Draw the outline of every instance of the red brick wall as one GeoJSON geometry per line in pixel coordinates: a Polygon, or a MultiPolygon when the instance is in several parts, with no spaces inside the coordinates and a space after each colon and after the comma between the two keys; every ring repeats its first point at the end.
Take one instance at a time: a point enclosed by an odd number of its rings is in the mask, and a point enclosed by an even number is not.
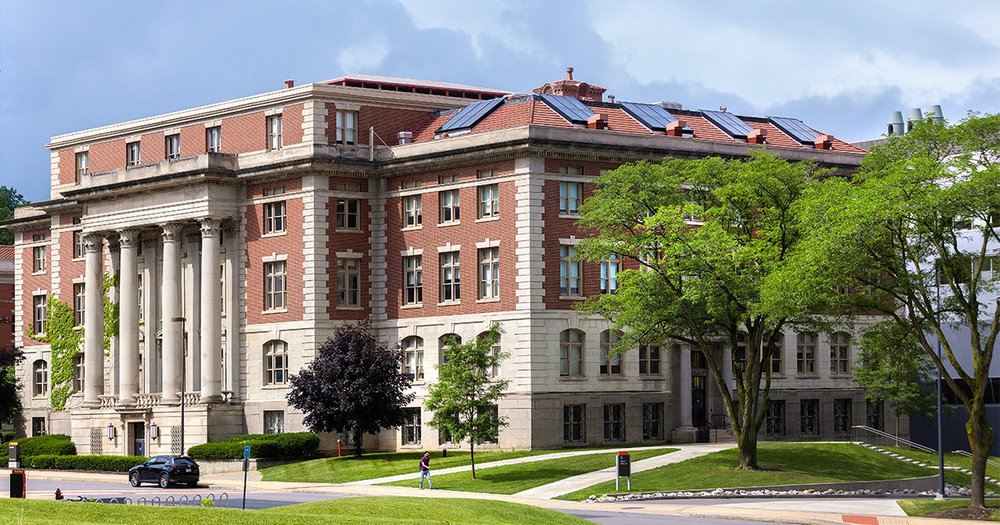
{"type": "Polygon", "coordinates": [[[165,136],[163,132],[156,132],[142,135],[140,141],[140,164],[148,164],[158,162],[165,159],[165,136]]]}
{"type": "Polygon", "coordinates": [[[205,127],[203,124],[194,124],[196,125],[185,126],[180,129],[180,153],[181,157],[188,157],[206,152],[205,127]]]}
{"type": "Polygon", "coordinates": [[[236,153],[257,151],[266,149],[266,123],[263,111],[223,119],[221,124],[222,142],[222,151],[226,153],[236,153]]]}
{"type": "MultiPolygon", "coordinates": [[[[58,240],[60,256],[60,287],[58,291],[60,300],[72,307],[74,306],[73,281],[75,279],[84,277],[85,273],[85,260],[73,260],[73,231],[63,231],[58,236],[58,240]]],[[[64,225],[66,220],[72,221],[72,216],[65,215],[61,217],[61,221],[64,225]]],[[[104,271],[109,271],[106,267],[104,271]]]]}
{"type": "MultiPolygon", "coordinates": [[[[20,250],[20,255],[15,254],[15,264],[20,264],[22,271],[22,314],[25,346],[34,346],[43,344],[30,339],[29,324],[33,323],[33,291],[38,290],[45,290],[50,294],[54,292],[51,286],[51,246],[49,246],[47,255],[49,259],[46,272],[36,275],[32,275],[33,261],[33,247],[25,247],[20,250]]],[[[34,234],[43,233],[48,237],[48,232],[44,230],[39,230],[24,233],[24,238],[30,242],[34,234]]]]}
{"type": "Polygon", "coordinates": [[[92,144],[89,150],[89,155],[90,171],[93,173],[124,167],[126,159],[125,141],[121,139],[92,144]]]}
{"type": "Polygon", "coordinates": [[[291,145],[301,143],[303,134],[302,126],[303,122],[303,116],[302,112],[304,104],[296,104],[284,107],[282,114],[282,125],[283,145],[291,145]]]}
{"type": "Polygon", "coordinates": [[[13,325],[14,303],[14,288],[13,284],[0,284],[0,317],[7,321],[0,323],[0,348],[4,348],[8,349],[13,347],[13,325]]]}
{"type": "MultiPolygon", "coordinates": [[[[433,119],[433,113],[429,112],[369,106],[363,106],[359,112],[358,139],[360,144],[367,144],[369,139],[369,129],[374,126],[376,134],[387,144],[392,146],[397,144],[397,132],[406,131],[414,132],[426,125],[427,122],[433,119]]],[[[328,129],[331,143],[335,142],[335,118],[334,123],[328,129]]],[[[377,137],[376,144],[382,144],[377,137]]]]}
{"type": "MultiPolygon", "coordinates": [[[[370,216],[371,205],[368,199],[359,199],[359,220],[360,232],[336,232],[336,212],[337,198],[331,197],[328,202],[328,251],[329,273],[327,298],[329,302],[328,315],[335,320],[365,320],[370,314],[371,287],[370,258],[370,216]],[[337,309],[337,261],[336,252],[346,252],[351,251],[362,254],[359,266],[360,277],[359,282],[359,306],[363,309],[355,310],[337,309]]],[[[331,176],[330,183],[331,190],[338,184],[357,184],[360,191],[367,191],[367,180],[331,176]]]]}
{"type": "MultiPolygon", "coordinates": [[[[247,264],[247,323],[253,324],[298,321],[303,319],[303,227],[304,209],[301,197],[289,197],[286,201],[286,233],[282,235],[263,237],[263,204],[256,204],[248,207],[245,216],[248,257],[247,264]],[[286,264],[287,312],[263,314],[264,308],[264,284],[263,257],[273,254],[287,255],[286,264]]],[[[301,189],[301,179],[288,179],[288,180],[248,186],[247,191],[248,198],[260,197],[266,189],[283,186],[287,194],[301,189]]]]}
{"type": "Polygon", "coordinates": [[[75,152],[70,148],[66,148],[58,151],[59,175],[59,184],[65,184],[74,183],[76,170],[75,159],[75,152]]]}

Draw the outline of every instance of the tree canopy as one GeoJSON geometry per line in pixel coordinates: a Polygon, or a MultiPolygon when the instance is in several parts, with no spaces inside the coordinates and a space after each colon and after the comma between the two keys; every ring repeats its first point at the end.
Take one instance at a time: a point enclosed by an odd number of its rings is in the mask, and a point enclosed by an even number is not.
{"type": "Polygon", "coordinates": [[[23,357],[21,349],[0,347],[0,424],[12,423],[20,413],[22,407],[19,392],[21,385],[16,375],[16,366],[23,357]]]}
{"type": "Polygon", "coordinates": [[[317,349],[316,357],[297,374],[289,377],[290,391],[287,396],[289,404],[305,413],[304,423],[312,432],[337,432],[351,435],[357,457],[362,455],[364,434],[399,426],[404,423],[404,408],[414,397],[413,393],[407,393],[411,381],[401,370],[402,353],[398,345],[390,346],[378,340],[371,332],[369,322],[355,324],[344,324],[335,329],[333,336],[317,349]]]}
{"type": "MultiPolygon", "coordinates": [[[[14,208],[18,207],[29,203],[16,189],[6,186],[0,186],[0,223],[13,218],[14,208]]],[[[10,245],[14,243],[13,233],[5,229],[0,229],[0,244],[10,245]]]]}

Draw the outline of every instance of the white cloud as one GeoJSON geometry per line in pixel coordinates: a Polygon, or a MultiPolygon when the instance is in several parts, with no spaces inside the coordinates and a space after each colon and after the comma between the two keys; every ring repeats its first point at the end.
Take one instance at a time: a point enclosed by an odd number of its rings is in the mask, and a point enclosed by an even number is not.
{"type": "Polygon", "coordinates": [[[391,49],[382,37],[379,35],[354,45],[342,48],[337,55],[338,64],[345,73],[369,73],[381,66],[391,49]]]}
{"type": "Polygon", "coordinates": [[[519,1],[471,2],[467,0],[399,0],[409,15],[414,25],[420,29],[446,29],[462,33],[468,36],[477,55],[482,55],[482,38],[488,37],[498,41],[508,48],[530,56],[539,54],[546,46],[527,31],[517,18],[524,15],[526,11],[524,2],[519,1]]]}

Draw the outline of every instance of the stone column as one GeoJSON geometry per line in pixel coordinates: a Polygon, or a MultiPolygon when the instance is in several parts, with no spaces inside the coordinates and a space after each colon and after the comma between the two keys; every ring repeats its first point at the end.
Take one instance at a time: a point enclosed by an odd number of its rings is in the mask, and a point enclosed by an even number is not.
{"type": "Polygon", "coordinates": [[[133,404],[133,396],[138,393],[139,381],[139,324],[137,248],[139,240],[137,230],[121,230],[120,235],[120,271],[119,282],[120,286],[119,341],[119,406],[129,406],[133,404]]]}
{"type": "Polygon", "coordinates": [[[220,306],[221,288],[219,227],[222,220],[214,218],[207,218],[200,221],[201,237],[200,338],[201,366],[201,403],[215,403],[221,401],[221,315],[220,306]]]}
{"type": "Polygon", "coordinates": [[[691,349],[686,345],[679,345],[679,359],[680,377],[679,386],[680,424],[683,428],[692,426],[692,391],[691,368],[691,349]]]}
{"type": "Polygon", "coordinates": [[[88,233],[84,238],[85,258],[85,277],[84,354],[85,364],[84,407],[100,407],[99,396],[103,395],[104,354],[103,341],[104,328],[103,303],[103,236],[88,233]]]}
{"type": "Polygon", "coordinates": [[[180,277],[180,257],[181,225],[172,223],[163,225],[163,260],[161,294],[162,364],[162,403],[169,405],[176,405],[180,403],[179,393],[181,388],[182,346],[182,323],[172,320],[181,316],[180,277]]]}

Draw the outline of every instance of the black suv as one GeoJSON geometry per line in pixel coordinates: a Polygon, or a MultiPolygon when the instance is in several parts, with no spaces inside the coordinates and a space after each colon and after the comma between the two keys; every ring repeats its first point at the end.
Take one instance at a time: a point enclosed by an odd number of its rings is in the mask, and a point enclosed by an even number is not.
{"type": "Polygon", "coordinates": [[[134,487],[138,487],[141,483],[148,482],[157,483],[160,487],[165,488],[174,483],[183,483],[193,487],[197,485],[199,480],[199,468],[194,459],[186,456],[154,456],[142,464],[131,468],[129,472],[129,482],[134,487]]]}

